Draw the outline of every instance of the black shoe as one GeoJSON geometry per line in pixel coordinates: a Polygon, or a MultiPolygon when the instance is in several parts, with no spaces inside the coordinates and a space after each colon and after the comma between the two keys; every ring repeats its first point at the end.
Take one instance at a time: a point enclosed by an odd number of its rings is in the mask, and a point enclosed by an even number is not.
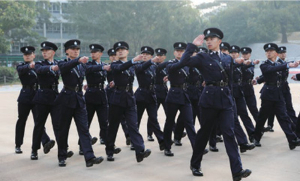
{"type": "Polygon", "coordinates": [[[31,160],[38,160],[38,156],[37,151],[32,151],[31,154],[31,158],[30,156],[31,160]]]}
{"type": "Polygon", "coordinates": [[[197,169],[192,167],[191,165],[190,168],[194,176],[203,176],[203,174],[201,170],[202,169],[197,169]]]}
{"type": "Polygon", "coordinates": [[[134,146],[132,145],[131,144],[130,150],[135,150],[134,146]]]}
{"type": "Polygon", "coordinates": [[[260,142],[254,139],[253,142],[253,144],[257,147],[261,147],[261,146],[260,142]]]}
{"type": "Polygon", "coordinates": [[[182,146],[181,140],[174,139],[174,144],[177,146],[182,146]]]}
{"type": "Polygon", "coordinates": [[[143,159],[148,157],[151,153],[151,150],[147,149],[147,150],[140,153],[136,155],[136,159],[138,163],[139,162],[143,161],[143,159]]]}
{"type": "Polygon", "coordinates": [[[243,153],[247,151],[247,150],[251,150],[255,148],[255,144],[251,143],[253,144],[247,144],[249,143],[240,145],[240,152],[243,153]]]}
{"type": "Polygon", "coordinates": [[[107,157],[107,161],[114,161],[114,159],[113,155],[108,155],[107,157]]]}
{"type": "Polygon", "coordinates": [[[219,151],[217,147],[215,146],[209,146],[209,150],[213,152],[218,152],[219,151]]]}
{"type": "Polygon", "coordinates": [[[159,143],[159,147],[160,151],[163,151],[165,149],[165,145],[164,141],[162,141],[159,143]]]}
{"type": "Polygon", "coordinates": [[[45,154],[49,153],[52,148],[54,147],[55,143],[55,141],[53,140],[51,140],[45,144],[43,149],[44,153],[45,154]]]}
{"type": "Polygon", "coordinates": [[[100,144],[103,145],[105,144],[105,142],[101,137],[100,139],[100,144]]]}
{"type": "Polygon", "coordinates": [[[131,139],[128,135],[128,137],[126,137],[126,145],[130,145],[131,141],[131,139]]]}
{"type": "Polygon", "coordinates": [[[223,142],[223,140],[222,136],[216,135],[216,142],[223,142]]]}
{"type": "Polygon", "coordinates": [[[97,137],[93,137],[91,140],[91,145],[94,145],[98,140],[98,138],[97,137]]]}
{"type": "Polygon", "coordinates": [[[274,132],[274,129],[271,127],[269,130],[269,132],[274,132]]]}
{"type": "Polygon", "coordinates": [[[65,167],[66,165],[66,161],[64,160],[60,160],[58,165],[60,166],[58,167],[65,167]]]}
{"type": "Polygon", "coordinates": [[[186,137],[187,133],[185,132],[182,133],[182,138],[186,137]]]}
{"type": "Polygon", "coordinates": [[[204,155],[208,153],[209,152],[208,149],[204,149],[203,154],[204,155]]]}
{"type": "Polygon", "coordinates": [[[254,136],[249,136],[249,140],[252,144],[254,141],[254,136]]]}
{"type": "Polygon", "coordinates": [[[292,150],[296,148],[298,146],[300,146],[300,140],[298,137],[296,140],[292,140],[291,144],[290,142],[289,145],[290,150],[292,150]]]}
{"type": "Polygon", "coordinates": [[[81,147],[79,147],[79,155],[84,155],[83,151],[81,147]]]}
{"type": "Polygon", "coordinates": [[[114,154],[117,154],[121,152],[121,148],[115,147],[114,150],[114,154]]]}
{"type": "Polygon", "coordinates": [[[149,139],[147,140],[152,142],[155,141],[153,137],[151,136],[153,135],[148,135],[147,139],[149,139]]]}
{"type": "Polygon", "coordinates": [[[243,170],[242,169],[239,173],[233,174],[233,181],[239,181],[243,178],[245,178],[249,176],[252,172],[251,170],[247,169],[243,170]]]}
{"type": "Polygon", "coordinates": [[[98,157],[96,158],[90,159],[90,160],[86,162],[86,167],[92,167],[94,163],[95,164],[99,164],[104,160],[103,157],[98,157]]]}
{"type": "Polygon", "coordinates": [[[174,153],[170,151],[172,150],[165,150],[164,152],[165,156],[169,156],[170,157],[174,156],[174,153]]]}
{"type": "Polygon", "coordinates": [[[22,154],[23,153],[21,149],[21,147],[15,147],[15,153],[18,154],[22,154]]]}
{"type": "Polygon", "coordinates": [[[72,151],[68,151],[67,154],[67,158],[71,158],[74,154],[74,152],[72,151]]]}

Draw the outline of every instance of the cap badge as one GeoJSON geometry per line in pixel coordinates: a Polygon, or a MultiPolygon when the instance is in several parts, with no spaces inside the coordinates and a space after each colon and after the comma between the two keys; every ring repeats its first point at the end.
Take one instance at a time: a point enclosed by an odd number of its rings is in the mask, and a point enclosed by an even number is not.
{"type": "Polygon", "coordinates": [[[94,46],[91,46],[92,49],[94,49],[94,46]]]}
{"type": "Polygon", "coordinates": [[[283,50],[283,48],[280,49],[283,50]]]}
{"type": "Polygon", "coordinates": [[[224,46],[223,42],[221,45],[222,46],[224,46]]]}
{"type": "Polygon", "coordinates": [[[179,48],[180,47],[183,45],[179,44],[179,48]]]}
{"type": "Polygon", "coordinates": [[[147,47],[145,47],[145,51],[147,51],[147,47]]]}
{"type": "Polygon", "coordinates": [[[271,44],[269,44],[268,47],[269,49],[271,46],[271,44]]]}
{"type": "Polygon", "coordinates": [[[160,50],[158,50],[158,53],[160,53],[160,50]]]}
{"type": "Polygon", "coordinates": [[[232,47],[232,49],[235,49],[235,47],[232,47]]]}
{"type": "Polygon", "coordinates": [[[207,34],[210,34],[210,30],[209,31],[208,29],[207,34]]]}
{"type": "Polygon", "coordinates": [[[121,46],[121,43],[118,43],[118,46],[121,46]]]}
{"type": "Polygon", "coordinates": [[[45,47],[46,46],[44,42],[43,47],[45,47]]]}
{"type": "Polygon", "coordinates": [[[28,48],[25,48],[25,51],[28,51],[28,48]]]}
{"type": "Polygon", "coordinates": [[[114,50],[111,51],[114,52],[114,50]]]}
{"type": "Polygon", "coordinates": [[[246,49],[243,50],[246,51],[246,49]]]}
{"type": "Polygon", "coordinates": [[[74,45],[77,45],[77,42],[75,40],[74,45]]]}

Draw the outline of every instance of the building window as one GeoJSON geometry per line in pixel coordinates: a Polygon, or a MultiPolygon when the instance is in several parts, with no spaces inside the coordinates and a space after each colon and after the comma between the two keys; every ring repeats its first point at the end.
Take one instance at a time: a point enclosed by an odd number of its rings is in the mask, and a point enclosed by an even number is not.
{"type": "Polygon", "coordinates": [[[48,11],[51,13],[60,13],[60,3],[58,2],[54,3],[50,3],[48,6],[48,11]]]}
{"type": "Polygon", "coordinates": [[[47,26],[47,33],[60,33],[60,23],[50,23],[52,24],[47,24],[46,28],[47,26]]]}
{"type": "Polygon", "coordinates": [[[63,3],[61,4],[62,8],[62,13],[64,14],[68,13],[68,3],[63,3]]]}

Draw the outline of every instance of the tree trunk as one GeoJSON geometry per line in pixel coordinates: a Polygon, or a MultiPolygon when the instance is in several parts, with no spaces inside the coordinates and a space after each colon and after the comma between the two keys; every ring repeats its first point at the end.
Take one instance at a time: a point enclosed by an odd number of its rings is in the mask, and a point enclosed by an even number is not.
{"type": "Polygon", "coordinates": [[[282,43],[288,43],[287,35],[286,28],[286,24],[281,22],[280,24],[282,37],[281,42],[282,43]]]}

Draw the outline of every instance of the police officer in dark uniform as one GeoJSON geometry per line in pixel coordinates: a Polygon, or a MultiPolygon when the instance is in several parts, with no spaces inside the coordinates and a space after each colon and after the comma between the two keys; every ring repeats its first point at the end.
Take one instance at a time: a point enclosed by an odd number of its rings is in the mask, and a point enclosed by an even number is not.
{"type": "MultiPolygon", "coordinates": [[[[173,152],[171,152],[171,148],[172,142],[171,138],[172,134],[172,130],[175,123],[175,118],[178,111],[180,111],[180,114],[177,123],[176,127],[181,126],[183,124],[186,129],[192,148],[194,145],[196,135],[193,122],[193,116],[191,103],[187,91],[187,81],[189,72],[189,68],[181,65],[179,62],[178,57],[181,57],[186,47],[186,43],[178,42],[174,44],[174,54],[176,59],[170,60],[166,67],[168,75],[168,80],[170,81],[171,87],[167,95],[166,99],[167,109],[167,113],[166,120],[164,128],[165,154],[167,156],[174,156],[173,152]]],[[[174,135],[174,142],[179,141],[182,136],[178,130],[183,130],[176,128],[174,135]]]]}
{"type": "Polygon", "coordinates": [[[220,45],[220,49],[222,53],[229,55],[230,45],[230,44],[226,42],[222,42],[220,45]]]}
{"type": "MultiPolygon", "coordinates": [[[[104,89],[104,83],[106,79],[106,71],[110,70],[110,66],[105,64],[101,62],[101,57],[103,54],[104,49],[101,45],[97,44],[91,44],[89,46],[91,53],[92,61],[89,61],[86,65],[86,73],[87,89],[85,95],[84,95],[86,103],[86,107],[88,119],[88,126],[90,127],[92,121],[94,116],[95,112],[97,113],[98,121],[100,128],[100,134],[99,134],[101,142],[105,142],[107,136],[108,122],[108,104],[107,97],[106,93],[104,89]]],[[[83,155],[83,151],[80,145],[80,154],[83,155]]],[[[118,153],[121,151],[118,147],[118,153]]],[[[96,142],[95,140],[91,142],[96,142]]]]}
{"type": "MultiPolygon", "coordinates": [[[[253,86],[253,83],[255,83],[254,76],[254,71],[255,65],[259,63],[259,60],[255,60],[249,65],[243,65],[242,68],[242,88],[244,95],[245,100],[248,108],[254,119],[256,121],[258,115],[258,111],[256,99],[253,86]]],[[[250,60],[252,49],[248,47],[242,47],[241,50],[242,56],[246,62],[247,61],[250,60]]]]}
{"type": "Polygon", "coordinates": [[[243,170],[240,156],[238,152],[238,147],[235,140],[234,127],[234,104],[230,86],[231,86],[232,76],[232,68],[233,60],[230,56],[220,52],[220,46],[223,36],[222,31],[216,28],[209,28],[204,31],[204,35],[199,35],[193,42],[193,44],[189,43],[186,50],[180,62],[182,64],[198,68],[203,76],[206,85],[200,98],[199,104],[201,107],[201,112],[206,114],[201,114],[201,118],[202,122],[200,130],[198,131],[191,160],[191,169],[194,176],[203,176],[201,169],[201,162],[204,150],[212,130],[218,120],[221,128],[227,153],[229,157],[232,175],[234,181],[247,177],[252,173],[249,169],[243,170]],[[196,46],[202,45],[204,37],[205,38],[207,46],[211,53],[207,54],[203,53],[199,53],[195,56],[191,57],[196,46]]]}
{"type": "MultiPolygon", "coordinates": [[[[292,127],[294,131],[295,128],[296,123],[297,125],[297,119],[295,111],[293,107],[289,84],[287,80],[289,75],[289,69],[287,68],[286,70],[282,71],[282,87],[283,95],[285,100],[287,112],[288,116],[291,118],[292,122],[292,127]]],[[[286,52],[287,50],[285,46],[282,46],[278,48],[278,57],[277,62],[278,64],[282,64],[286,62],[286,52]]],[[[268,125],[265,129],[265,131],[273,132],[274,118],[275,114],[273,112],[268,118],[268,125]]]]}
{"type": "Polygon", "coordinates": [[[160,128],[157,118],[157,100],[155,90],[154,88],[155,84],[155,78],[156,76],[155,71],[155,67],[154,62],[155,64],[159,57],[152,58],[154,54],[154,50],[148,46],[142,46],[141,49],[141,54],[143,55],[142,62],[136,65],[135,66],[135,71],[139,86],[134,94],[136,99],[138,125],[140,126],[141,119],[144,112],[146,110],[149,117],[148,121],[158,141],[160,150],[164,150],[164,146],[163,133],[160,128]]]}
{"type": "MultiPolygon", "coordinates": [[[[250,138],[251,141],[254,133],[254,126],[249,116],[248,115],[246,104],[242,87],[242,79],[243,75],[242,72],[242,68],[243,64],[238,64],[234,63],[233,66],[233,94],[236,105],[237,111],[237,115],[240,116],[241,119],[245,127],[249,138],[250,138]]],[[[230,54],[234,60],[240,57],[239,56],[240,49],[238,46],[234,45],[232,45],[229,50],[230,54]]],[[[248,64],[252,62],[248,61],[248,64]]]]}
{"type": "Polygon", "coordinates": [[[129,46],[125,41],[121,41],[114,44],[114,49],[119,59],[118,61],[111,63],[111,70],[113,75],[114,85],[115,89],[111,96],[110,100],[109,117],[109,123],[108,134],[106,142],[106,152],[108,161],[114,161],[114,145],[120,122],[125,117],[131,141],[135,149],[137,162],[140,162],[151,154],[151,150],[145,150],[144,141],[138,129],[137,118],[137,113],[135,99],[132,88],[134,79],[134,71],[133,66],[136,62],[141,60],[142,56],[143,55],[139,55],[131,60],[127,61],[127,58],[129,46]]]}
{"type": "Polygon", "coordinates": [[[300,146],[300,140],[291,129],[291,121],[287,113],[287,109],[286,109],[284,97],[282,89],[282,71],[284,71],[288,68],[293,67],[297,67],[299,62],[292,63],[288,63],[284,62],[281,64],[276,63],[278,47],[275,43],[268,43],[264,45],[264,49],[266,52],[267,60],[263,63],[260,66],[265,83],[261,91],[261,101],[262,101],[255,129],[254,142],[257,146],[261,147],[260,140],[263,135],[263,131],[264,125],[268,117],[273,111],[275,114],[279,123],[287,138],[289,143],[289,148],[292,150],[296,148],[296,146],[300,146]]]}
{"type": "Polygon", "coordinates": [[[68,55],[68,58],[59,62],[58,61],[59,70],[60,70],[64,86],[60,93],[55,100],[55,103],[59,106],[60,112],[60,124],[59,131],[58,148],[58,152],[59,166],[66,166],[67,152],[67,142],[70,125],[73,117],[74,118],[79,136],[86,163],[86,167],[90,167],[94,164],[98,164],[103,161],[103,157],[95,157],[92,147],[91,138],[88,127],[87,112],[82,90],[82,83],[84,79],[86,69],[85,64],[87,63],[88,57],[79,57],[80,49],[80,41],[75,39],[67,41],[64,45],[65,51],[68,55]]]}
{"type": "MultiPolygon", "coordinates": [[[[31,160],[37,160],[38,158],[37,150],[40,149],[40,144],[42,137],[46,121],[49,114],[51,115],[53,129],[55,136],[56,140],[58,140],[59,123],[57,106],[54,105],[54,101],[58,94],[58,86],[59,82],[58,81],[60,73],[58,66],[58,61],[54,59],[55,52],[58,48],[55,44],[51,42],[46,41],[41,43],[41,49],[44,60],[36,62],[35,67],[36,72],[38,76],[39,88],[33,100],[36,105],[36,108],[38,113],[36,117],[36,123],[34,127],[32,145],[32,149],[31,160]]],[[[47,154],[54,145],[55,141],[50,139],[50,142],[44,146],[44,153],[47,154]]]]}
{"type": "MultiPolygon", "coordinates": [[[[15,153],[20,154],[22,153],[21,146],[23,143],[26,121],[31,110],[33,115],[33,119],[36,123],[36,117],[37,113],[35,105],[32,101],[36,93],[38,86],[38,82],[37,75],[34,69],[35,68],[35,64],[34,60],[35,56],[35,48],[31,46],[23,46],[20,50],[23,54],[24,61],[17,66],[17,70],[22,86],[18,99],[18,119],[16,124],[15,137],[15,153]]],[[[44,147],[47,143],[48,148],[50,139],[46,133],[43,127],[42,138],[41,140],[44,147]]]]}
{"type": "MultiPolygon", "coordinates": [[[[106,91],[108,102],[110,102],[111,93],[114,92],[114,86],[113,88],[114,83],[113,80],[113,76],[112,71],[108,71],[107,74],[107,80],[108,84],[105,89],[106,91]]],[[[128,131],[128,129],[126,123],[125,118],[121,120],[121,124],[123,131],[125,135],[126,141],[126,145],[130,145],[131,141],[128,131]]],[[[110,63],[108,64],[112,64],[111,63],[118,60],[116,56],[116,51],[112,48],[108,50],[107,53],[109,57],[110,63]]],[[[104,141],[99,140],[101,141],[101,144],[105,144],[104,141]]]]}
{"type": "MultiPolygon", "coordinates": [[[[162,48],[158,48],[156,49],[155,50],[156,55],[159,59],[158,62],[155,63],[156,67],[155,72],[155,89],[157,105],[157,111],[159,108],[161,104],[166,115],[166,107],[165,100],[168,92],[167,81],[164,80],[164,79],[167,75],[167,73],[165,67],[158,66],[161,64],[165,64],[168,63],[163,61],[166,59],[167,50],[162,48]]],[[[153,130],[149,121],[148,119],[147,129],[148,135],[148,141],[154,141],[153,137],[152,136],[153,130]]]]}

